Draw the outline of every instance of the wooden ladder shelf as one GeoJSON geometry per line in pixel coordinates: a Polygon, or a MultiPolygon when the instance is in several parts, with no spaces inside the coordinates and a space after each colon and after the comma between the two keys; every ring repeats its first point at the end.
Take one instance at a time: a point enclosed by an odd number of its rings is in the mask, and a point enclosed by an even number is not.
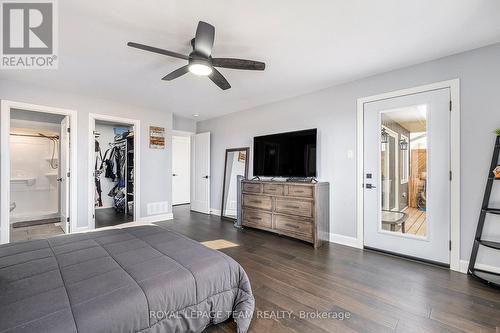
{"type": "Polygon", "coordinates": [[[495,177],[493,171],[497,166],[499,162],[500,144],[500,136],[497,136],[490,168],[489,171],[480,214],[470,259],[467,273],[490,285],[500,288],[500,274],[497,273],[475,268],[475,265],[479,248],[481,246],[487,247],[496,250],[500,251],[500,242],[489,241],[482,239],[483,230],[486,217],[489,214],[500,215],[500,208],[493,208],[489,207],[491,194],[493,186],[496,181],[500,182],[500,179],[495,177]]]}

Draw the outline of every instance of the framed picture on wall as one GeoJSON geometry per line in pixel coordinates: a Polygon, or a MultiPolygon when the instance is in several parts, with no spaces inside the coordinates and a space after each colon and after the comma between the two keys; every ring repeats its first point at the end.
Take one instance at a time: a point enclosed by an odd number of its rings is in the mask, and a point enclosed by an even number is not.
{"type": "Polygon", "coordinates": [[[162,127],[150,126],[150,140],[149,138],[150,144],[150,148],[153,149],[164,149],[165,147],[165,128],[162,127]]]}

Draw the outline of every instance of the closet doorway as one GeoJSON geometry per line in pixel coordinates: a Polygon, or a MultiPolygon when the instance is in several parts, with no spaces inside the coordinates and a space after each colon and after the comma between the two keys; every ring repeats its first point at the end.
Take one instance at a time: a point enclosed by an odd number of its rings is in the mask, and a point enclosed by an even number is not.
{"type": "Polygon", "coordinates": [[[75,140],[76,135],[69,130],[76,129],[76,117],[73,111],[7,101],[2,101],[1,137],[2,159],[1,213],[1,229],[0,234],[2,243],[46,238],[74,231],[76,219],[76,203],[74,199],[76,177],[72,174],[76,161],[76,147],[70,144],[75,140]]]}
{"type": "Polygon", "coordinates": [[[108,227],[136,221],[139,206],[138,202],[138,176],[139,136],[138,132],[139,122],[135,120],[92,114],[90,118],[90,127],[89,144],[90,148],[89,161],[90,174],[89,193],[90,202],[89,207],[91,219],[91,227],[96,228],[108,227]]]}

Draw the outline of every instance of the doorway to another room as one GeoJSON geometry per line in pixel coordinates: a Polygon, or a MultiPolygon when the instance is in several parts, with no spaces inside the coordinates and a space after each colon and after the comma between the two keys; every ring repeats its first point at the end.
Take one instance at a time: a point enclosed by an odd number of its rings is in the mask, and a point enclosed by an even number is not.
{"type": "Polygon", "coordinates": [[[201,213],[207,214],[214,213],[210,208],[210,132],[196,134],[189,132],[173,130],[172,136],[172,206],[189,205],[190,210],[201,213]]]}
{"type": "Polygon", "coordinates": [[[72,191],[74,184],[71,177],[71,167],[76,156],[70,141],[70,125],[72,121],[76,121],[71,110],[65,110],[6,101],[2,101],[2,156],[7,157],[2,159],[2,212],[1,229],[2,243],[41,239],[71,232],[71,217],[75,218],[72,191]]]}
{"type": "Polygon", "coordinates": [[[107,227],[135,221],[137,176],[136,167],[137,153],[135,125],[131,122],[93,117],[91,122],[93,141],[91,146],[93,151],[92,158],[93,163],[92,168],[93,182],[92,186],[93,192],[93,220],[95,228],[107,227]]]}

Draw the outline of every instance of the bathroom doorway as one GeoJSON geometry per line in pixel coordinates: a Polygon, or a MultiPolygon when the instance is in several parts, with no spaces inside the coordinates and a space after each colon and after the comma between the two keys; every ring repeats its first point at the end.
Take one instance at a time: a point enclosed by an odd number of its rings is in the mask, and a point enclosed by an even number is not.
{"type": "Polygon", "coordinates": [[[2,156],[7,156],[2,162],[2,189],[1,193],[2,211],[1,229],[0,234],[3,243],[46,238],[71,232],[72,194],[71,174],[72,154],[70,135],[72,112],[58,109],[39,107],[12,102],[8,105],[2,101],[2,156]]]}

